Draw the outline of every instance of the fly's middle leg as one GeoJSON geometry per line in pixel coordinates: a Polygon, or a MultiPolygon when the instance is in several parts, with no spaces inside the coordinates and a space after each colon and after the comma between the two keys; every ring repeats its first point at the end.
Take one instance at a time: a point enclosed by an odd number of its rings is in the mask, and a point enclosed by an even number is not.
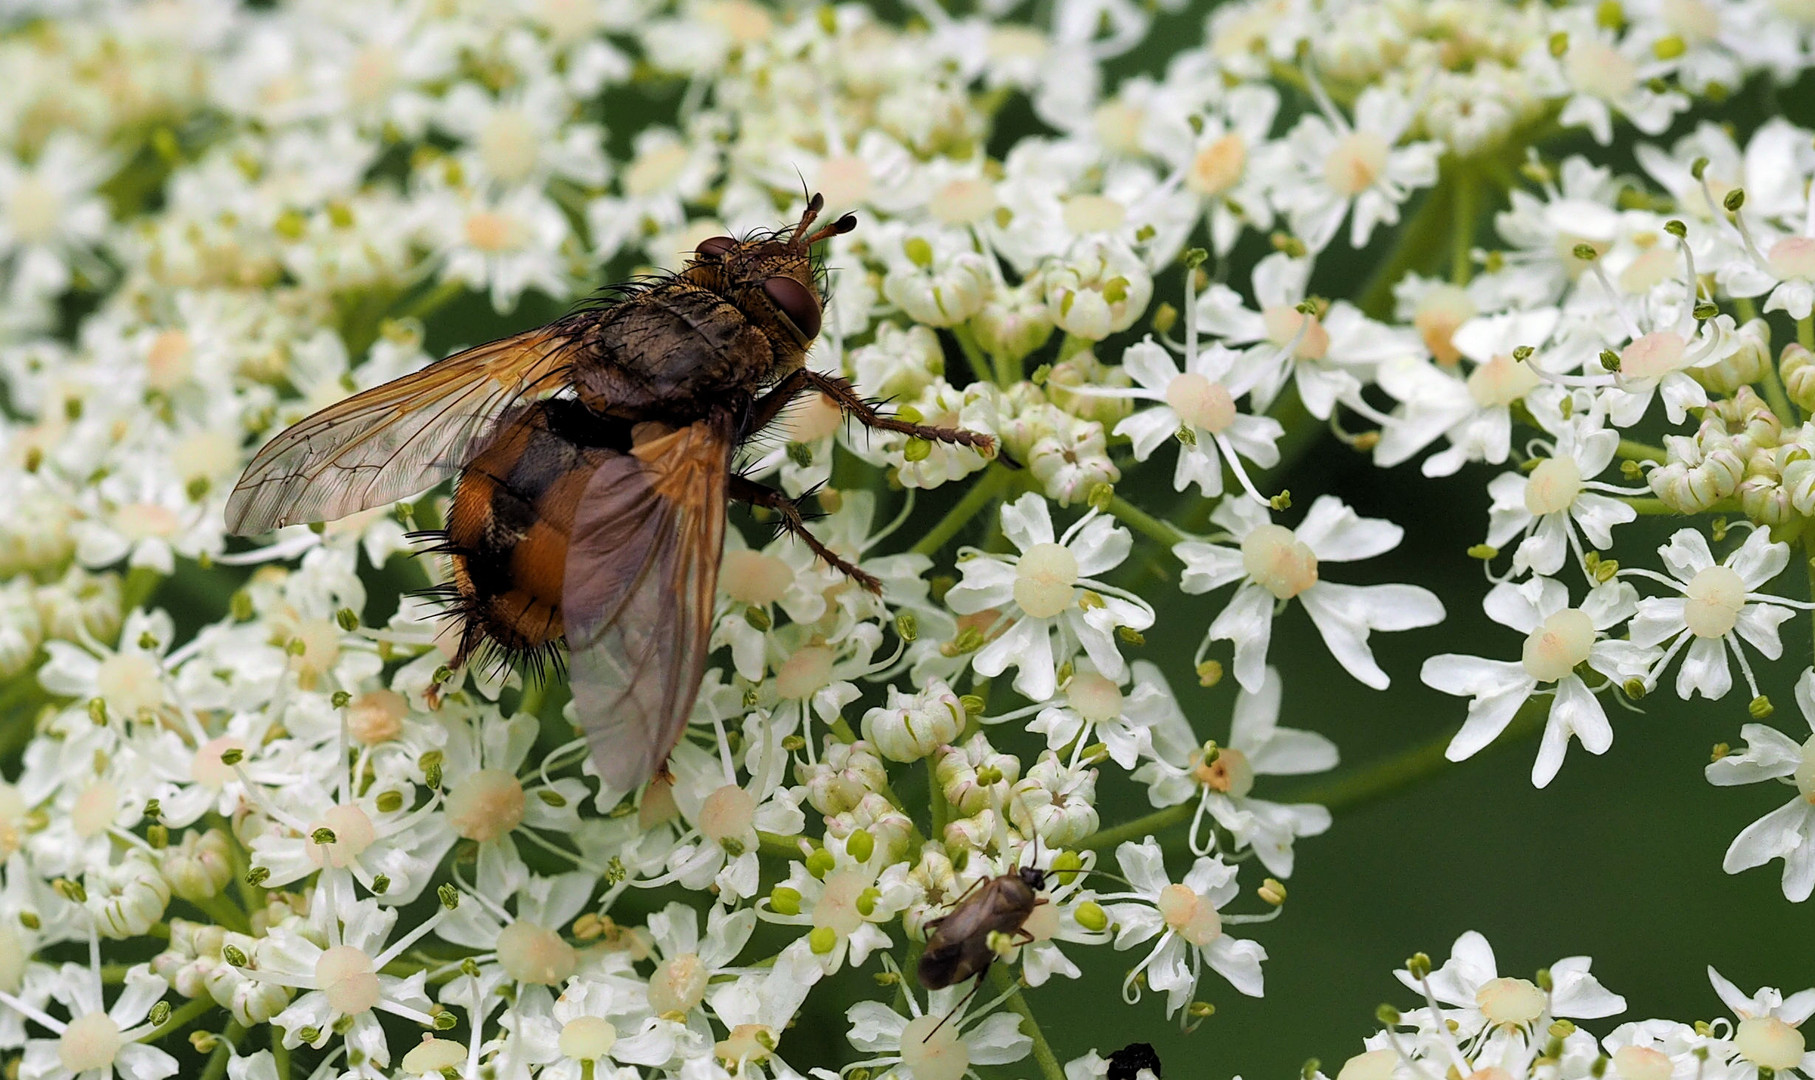
{"type": "Polygon", "coordinates": [[[834,552],[809,531],[797,503],[783,492],[734,474],[729,480],[728,491],[730,498],[752,506],[765,508],[777,513],[780,529],[805,543],[821,560],[850,578],[863,588],[874,594],[881,594],[880,580],[834,552]]]}

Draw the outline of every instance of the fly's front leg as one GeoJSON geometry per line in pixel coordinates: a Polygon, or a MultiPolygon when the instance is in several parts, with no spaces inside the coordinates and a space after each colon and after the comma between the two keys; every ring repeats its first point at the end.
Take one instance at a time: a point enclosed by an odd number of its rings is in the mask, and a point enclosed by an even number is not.
{"type": "Polygon", "coordinates": [[[868,592],[880,595],[882,586],[880,580],[832,551],[807,529],[797,503],[783,492],[734,474],[729,480],[728,493],[732,499],[772,510],[778,515],[781,529],[805,543],[821,560],[852,579],[868,592]]]}
{"type": "Polygon", "coordinates": [[[846,379],[805,369],[796,373],[805,385],[814,388],[831,399],[844,411],[866,427],[900,433],[930,441],[950,443],[974,448],[986,454],[992,454],[996,448],[993,436],[954,427],[940,427],[913,423],[881,414],[867,401],[861,397],[846,379]]]}

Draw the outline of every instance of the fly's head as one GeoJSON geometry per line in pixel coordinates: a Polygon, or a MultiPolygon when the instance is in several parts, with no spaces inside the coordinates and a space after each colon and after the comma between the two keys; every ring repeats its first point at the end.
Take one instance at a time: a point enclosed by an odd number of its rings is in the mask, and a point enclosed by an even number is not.
{"type": "Polygon", "coordinates": [[[823,207],[823,197],[815,193],[798,223],[791,230],[775,233],[757,233],[740,240],[723,235],[700,242],[689,270],[707,275],[741,312],[783,349],[803,355],[821,329],[823,300],[812,256],[813,244],[856,228],[856,217],[849,213],[814,231],[813,225],[823,207]]]}

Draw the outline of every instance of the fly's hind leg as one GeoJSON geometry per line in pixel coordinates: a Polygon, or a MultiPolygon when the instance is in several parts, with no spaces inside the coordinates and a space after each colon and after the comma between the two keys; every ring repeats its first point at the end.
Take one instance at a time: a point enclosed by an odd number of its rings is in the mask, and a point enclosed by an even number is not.
{"type": "Polygon", "coordinates": [[[871,593],[881,594],[881,581],[834,552],[808,530],[797,503],[783,492],[734,474],[729,480],[728,493],[732,499],[768,509],[777,514],[780,528],[804,543],[822,560],[851,579],[871,593]]]}

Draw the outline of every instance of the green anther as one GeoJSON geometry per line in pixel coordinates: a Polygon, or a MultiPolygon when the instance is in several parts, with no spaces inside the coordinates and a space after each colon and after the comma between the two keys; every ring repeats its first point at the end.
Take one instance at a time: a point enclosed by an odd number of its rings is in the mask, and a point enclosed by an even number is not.
{"type": "Polygon", "coordinates": [[[1301,1068],[1301,1080],[1313,1080],[1321,1070],[1321,1061],[1316,1058],[1309,1058],[1301,1068]]]}
{"type": "Polygon", "coordinates": [[[736,858],[742,855],[746,850],[743,842],[736,838],[727,836],[720,840],[720,846],[730,857],[736,858]]]}
{"type": "Polygon", "coordinates": [[[864,889],[859,895],[855,905],[858,912],[863,918],[868,918],[875,912],[877,902],[881,899],[881,891],[873,886],[864,889]]]}
{"type": "Polygon", "coordinates": [[[356,222],[354,214],[350,206],[343,202],[336,200],[328,203],[326,209],[330,223],[336,228],[343,229],[351,228],[356,222]]]}
{"type": "Polygon", "coordinates": [[[1427,953],[1419,952],[1413,954],[1405,963],[1407,971],[1413,978],[1422,980],[1430,975],[1432,968],[1432,963],[1427,953]]]}
{"type": "Polygon", "coordinates": [[[899,985],[901,981],[900,975],[896,972],[891,970],[884,970],[872,973],[872,980],[880,987],[886,987],[899,985]]]}
{"type": "Polygon", "coordinates": [[[864,830],[859,830],[852,833],[846,840],[846,853],[859,862],[868,862],[875,850],[875,843],[873,835],[869,832],[864,830]]]}
{"type": "Polygon", "coordinates": [[[157,638],[148,631],[142,633],[139,637],[137,643],[140,649],[148,651],[153,651],[157,649],[159,643],[157,638]]]}
{"type": "Polygon", "coordinates": [[[1706,170],[1710,163],[1710,159],[1704,156],[1693,160],[1691,166],[1691,174],[1692,178],[1699,182],[1703,179],[1706,170]]]}
{"type": "Polygon", "coordinates": [[[1745,200],[1744,188],[1735,187],[1726,194],[1722,200],[1724,208],[1730,212],[1736,212],[1743,207],[1745,200]]]}
{"type": "Polygon", "coordinates": [[[1166,302],[1161,302],[1155,310],[1150,321],[1152,329],[1156,334],[1163,335],[1168,334],[1177,323],[1179,315],[1178,309],[1166,302]]]}
{"type": "Polygon", "coordinates": [[[1597,564],[1594,569],[1594,576],[1597,582],[1604,584],[1614,579],[1619,570],[1619,564],[1616,560],[1604,559],[1597,564]]]}
{"type": "Polygon", "coordinates": [[[462,959],[460,967],[462,973],[468,975],[469,977],[476,978],[480,976],[481,970],[476,960],[470,956],[462,959]]]}
{"type": "Polygon", "coordinates": [[[67,899],[76,903],[84,903],[87,898],[85,888],[80,882],[66,878],[57,878],[52,883],[54,890],[67,899]]]}
{"type": "Polygon", "coordinates": [[[1627,680],[1622,684],[1622,690],[1630,700],[1637,701],[1645,697],[1648,691],[1645,681],[1635,677],[1627,680]]]}
{"type": "Polygon", "coordinates": [[[1538,987],[1548,993],[1554,991],[1554,983],[1549,968],[1541,968],[1535,974],[1534,981],[1538,987]]]}
{"type": "Polygon", "coordinates": [[[441,665],[436,668],[432,674],[431,681],[436,684],[441,684],[446,682],[451,678],[453,673],[451,668],[446,665],[441,665]]]}
{"type": "Polygon", "coordinates": [[[1774,714],[1774,707],[1767,696],[1761,695],[1752,700],[1748,706],[1748,713],[1754,720],[1763,720],[1774,714]]]}
{"type": "Polygon", "coordinates": [[[1679,219],[1671,219],[1666,221],[1663,227],[1665,232],[1674,237],[1681,239],[1685,238],[1687,230],[1685,223],[1679,219]]]}
{"type": "Polygon", "coordinates": [[[812,448],[805,443],[791,442],[787,446],[787,454],[791,461],[798,467],[803,469],[812,466],[814,459],[812,448]]]}
{"type": "Polygon", "coordinates": [[[836,867],[836,858],[830,851],[820,848],[811,853],[806,859],[804,864],[808,872],[815,878],[822,878],[836,867]]]}
{"type": "Polygon", "coordinates": [[[1100,482],[1092,486],[1087,496],[1087,503],[1091,508],[1100,512],[1107,512],[1115,497],[1115,489],[1112,483],[1100,482]]]}
{"type": "Polygon", "coordinates": [[[250,887],[260,887],[269,879],[271,871],[267,868],[262,866],[253,866],[248,871],[244,879],[250,887]]]}
{"type": "Polygon", "coordinates": [[[1687,50],[1686,44],[1680,36],[1674,35],[1670,35],[1657,39],[1653,45],[1653,52],[1658,60],[1671,60],[1682,56],[1687,50]]]}
{"type": "Polygon", "coordinates": [[[755,686],[745,688],[742,697],[742,704],[745,709],[754,709],[758,704],[760,699],[755,686]]]}
{"type": "Polygon", "coordinates": [[[234,592],[229,600],[230,614],[235,621],[247,621],[254,616],[255,610],[251,595],[246,591],[242,589],[234,592]]]}
{"type": "Polygon", "coordinates": [[[105,726],[108,719],[108,713],[105,701],[99,697],[94,697],[88,703],[87,710],[89,718],[95,726],[105,726]]]}
{"type": "Polygon", "coordinates": [[[1599,255],[1593,245],[1586,243],[1580,243],[1573,246],[1572,255],[1578,260],[1587,262],[1594,261],[1599,255]]]}
{"type": "Polygon", "coordinates": [[[821,926],[811,931],[809,935],[809,947],[814,954],[823,956],[831,953],[837,944],[837,936],[833,928],[821,926]]]}
{"type": "Polygon", "coordinates": [[[607,862],[605,880],[608,885],[619,884],[628,879],[628,869],[620,857],[615,855],[607,862]]]}
{"type": "Polygon", "coordinates": [[[315,829],[311,834],[312,842],[319,846],[325,846],[336,842],[336,836],[331,828],[325,826],[315,829]]]}
{"type": "Polygon", "coordinates": [[[903,241],[903,252],[915,266],[923,268],[930,267],[933,261],[934,254],[931,244],[924,238],[916,236],[903,241]]]}
{"type": "Polygon", "coordinates": [[[984,640],[982,631],[973,625],[962,629],[954,639],[941,647],[942,656],[952,657],[968,654],[982,647],[984,640]]]}
{"type": "Polygon", "coordinates": [[[343,607],[336,612],[336,620],[342,631],[351,632],[357,629],[361,623],[358,616],[351,608],[343,607]]]}
{"type": "Polygon", "coordinates": [[[392,880],[386,874],[379,874],[374,876],[373,882],[371,888],[373,893],[377,895],[383,895],[387,893],[392,880]]]}
{"type": "Polygon", "coordinates": [[[835,8],[828,5],[819,7],[816,11],[816,19],[822,32],[828,35],[836,35],[838,28],[838,16],[835,8]]]}
{"type": "Polygon", "coordinates": [[[1706,321],[1714,318],[1721,313],[1718,305],[1709,301],[1700,301],[1693,306],[1692,311],[1693,317],[1698,321],[1706,321]]]}
{"type": "Polygon", "coordinates": [[[307,1043],[312,1043],[321,1038],[321,1032],[319,1028],[311,1025],[299,1029],[298,1034],[302,1042],[307,1043]]]}
{"type": "Polygon", "coordinates": [[[443,769],[441,763],[437,762],[424,769],[424,785],[432,789],[438,788],[442,785],[443,777],[443,769]]]}
{"type": "Polygon", "coordinates": [[[1181,425],[1175,433],[1175,437],[1180,444],[1189,447],[1195,447],[1198,441],[1194,427],[1187,425],[1181,425]]]}
{"type": "Polygon", "coordinates": [[[249,962],[245,953],[233,944],[224,944],[222,948],[222,958],[229,965],[238,968],[243,967],[249,962]]]}
{"type": "Polygon", "coordinates": [[[1203,1001],[1194,1001],[1188,1005],[1186,1012],[1192,1019],[1199,1020],[1205,1019],[1215,1014],[1216,1010],[1215,1006],[1211,1003],[1203,1001]]]}
{"type": "Polygon", "coordinates": [[[1298,303],[1294,309],[1299,313],[1311,316],[1316,316],[1319,312],[1316,304],[1311,298],[1306,298],[1298,303]]]}
{"type": "Polygon", "coordinates": [[[1389,1004],[1381,1004],[1376,1011],[1376,1019],[1381,1023],[1388,1026],[1397,1025],[1400,1021],[1400,1014],[1398,1010],[1389,1004]]]}
{"type": "Polygon", "coordinates": [[[1184,250],[1181,256],[1181,260],[1185,268],[1189,271],[1194,271],[1206,263],[1209,259],[1209,254],[1206,249],[1195,247],[1184,250]]]}
{"type": "Polygon", "coordinates": [[[1029,381],[1036,386],[1045,386],[1051,376],[1052,364],[1042,363],[1029,375],[1029,381]]]}
{"type": "Polygon", "coordinates": [[[1590,1074],[1597,1080],[1605,1076],[1610,1060],[1605,1054],[1597,1057],[1590,1067],[1590,1074]]]}
{"type": "Polygon", "coordinates": [[[350,704],[351,696],[349,692],[342,690],[337,690],[331,696],[331,706],[336,709],[344,709],[350,704]]]}
{"type": "Polygon", "coordinates": [[[785,736],[782,742],[782,746],[785,751],[790,753],[797,752],[805,748],[806,742],[804,737],[797,735],[785,736]]]}
{"type": "Polygon", "coordinates": [[[1610,373],[1618,373],[1621,368],[1621,359],[1618,354],[1605,348],[1599,354],[1598,358],[1603,369],[1610,373]]]}
{"type": "Polygon", "coordinates": [[[296,657],[300,657],[305,655],[307,651],[307,645],[299,636],[291,639],[286,643],[285,651],[288,656],[296,657]]]}
{"type": "Polygon", "coordinates": [[[982,716],[986,706],[986,702],[982,696],[974,694],[960,695],[959,703],[967,718],[974,718],[982,716]]]}
{"type": "Polygon", "coordinates": [[[537,794],[538,798],[546,805],[559,809],[569,805],[569,801],[557,791],[551,788],[543,788],[537,794]]]}
{"type": "Polygon", "coordinates": [[[1269,499],[1269,507],[1277,512],[1290,509],[1292,505],[1291,492],[1287,490],[1283,490],[1269,499]]]}
{"type": "Polygon", "coordinates": [[[744,619],[748,625],[759,632],[767,632],[773,625],[773,621],[770,615],[762,608],[753,606],[745,608],[744,619]]]}
{"type": "Polygon", "coordinates": [[[770,896],[771,909],[777,913],[786,916],[792,916],[800,914],[802,897],[799,891],[790,887],[779,885],[772,889],[770,896]]]}
{"type": "Polygon", "coordinates": [[[41,920],[35,912],[27,910],[21,910],[18,916],[20,924],[29,930],[35,931],[41,928],[42,924],[41,920]]]}
{"type": "Polygon", "coordinates": [[[1573,1023],[1566,1019],[1559,1019],[1554,1021],[1549,1025],[1548,1032],[1551,1036],[1560,1039],[1566,1039],[1578,1030],[1573,1023]]]}
{"type": "Polygon", "coordinates": [[[1082,859],[1076,852],[1070,851],[1060,852],[1053,860],[1050,872],[1056,876],[1061,884],[1069,884],[1076,879],[1078,873],[1083,867],[1082,859]]]}
{"type": "Polygon", "coordinates": [[[295,241],[301,238],[306,231],[307,221],[303,214],[293,209],[287,209],[279,214],[272,226],[274,232],[283,239],[295,241]]]}
{"type": "Polygon", "coordinates": [[[1275,234],[1271,239],[1272,245],[1275,249],[1290,258],[1304,258],[1308,253],[1308,248],[1301,239],[1290,234],[1275,234]]]}
{"type": "Polygon", "coordinates": [[[918,628],[917,617],[911,612],[904,611],[897,616],[895,625],[897,634],[903,642],[911,643],[918,639],[918,628]]]}
{"type": "Polygon", "coordinates": [[[1483,543],[1470,546],[1465,553],[1471,558],[1483,561],[1490,561],[1498,557],[1499,549],[1493,545],[1483,543]]]}
{"type": "Polygon", "coordinates": [[[1511,354],[1514,360],[1519,362],[1523,362],[1527,360],[1533,355],[1535,351],[1534,347],[1527,345],[1515,346],[1511,354]]]}
{"type": "Polygon", "coordinates": [[[1225,672],[1221,662],[1214,660],[1207,660],[1197,664],[1195,670],[1200,686],[1208,688],[1219,684],[1225,672]]]}
{"type": "Polygon", "coordinates": [[[1125,277],[1118,276],[1112,279],[1103,286],[1102,293],[1104,300],[1111,304],[1118,304],[1123,302],[1127,299],[1129,282],[1125,277]]]}
{"type": "Polygon", "coordinates": [[[147,843],[155,850],[163,850],[168,846],[169,836],[169,828],[161,824],[153,824],[148,827],[146,837],[147,843]]]}
{"type": "Polygon", "coordinates": [[[437,898],[444,908],[451,911],[458,908],[460,900],[460,892],[450,883],[445,883],[437,888],[437,898]]]}
{"type": "Polygon", "coordinates": [[[376,809],[382,813],[394,813],[403,808],[403,797],[401,793],[396,791],[384,791],[375,800],[376,809]]]}
{"type": "Polygon", "coordinates": [[[206,496],[211,487],[211,483],[207,477],[194,477],[185,485],[185,492],[191,502],[199,502],[206,496]]]}
{"type": "Polygon", "coordinates": [[[1725,742],[1721,742],[1713,745],[1710,752],[1710,763],[1719,761],[1730,755],[1732,751],[1731,745],[1725,742]]]}
{"type": "Polygon", "coordinates": [[[1004,774],[997,766],[985,766],[978,769],[975,774],[976,781],[979,785],[988,786],[1003,782],[1004,774]]]}
{"type": "Polygon", "coordinates": [[[910,463],[926,460],[930,455],[932,447],[930,441],[917,437],[909,437],[906,441],[903,448],[903,460],[910,463]]]}
{"type": "Polygon", "coordinates": [[[1567,51],[1569,43],[1568,33],[1559,31],[1551,34],[1548,40],[1548,47],[1550,54],[1554,57],[1562,57],[1567,51]]]}
{"type": "Polygon", "coordinates": [[[457,1016],[451,1012],[443,1012],[435,1014],[433,1026],[438,1031],[448,1031],[457,1026],[458,1020],[457,1016]]]}
{"type": "Polygon", "coordinates": [[[222,751],[219,756],[221,763],[229,767],[237,766],[244,758],[244,749],[239,747],[231,747],[222,751]]]}

